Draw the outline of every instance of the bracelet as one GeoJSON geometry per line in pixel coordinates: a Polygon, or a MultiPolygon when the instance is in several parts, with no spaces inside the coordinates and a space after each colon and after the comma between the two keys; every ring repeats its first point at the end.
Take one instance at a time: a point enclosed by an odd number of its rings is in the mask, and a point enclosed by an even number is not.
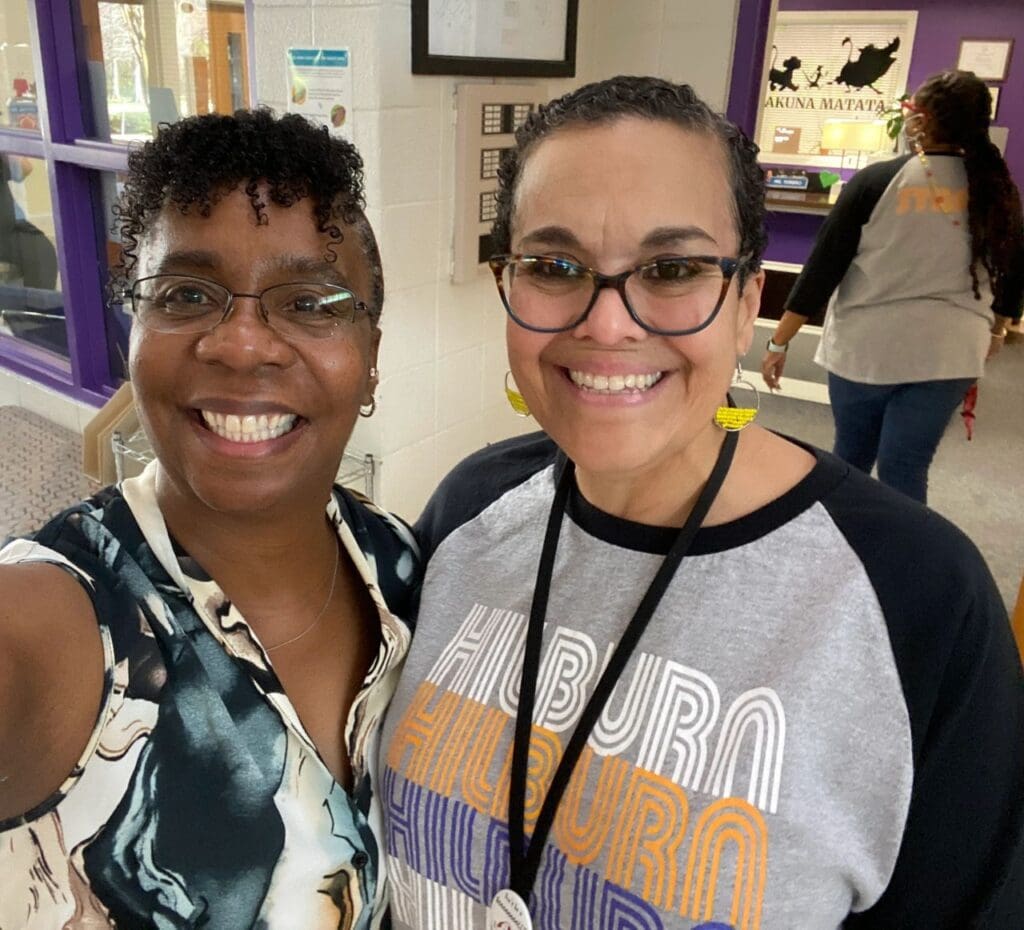
{"type": "Polygon", "coordinates": [[[1005,338],[1007,335],[1007,328],[1002,328],[1001,330],[997,331],[994,330],[990,331],[991,336],[995,338],[1005,338]]]}
{"type": "Polygon", "coordinates": [[[767,352],[778,353],[784,353],[788,352],[788,343],[781,345],[775,343],[772,338],[769,338],[766,346],[767,352]]]}

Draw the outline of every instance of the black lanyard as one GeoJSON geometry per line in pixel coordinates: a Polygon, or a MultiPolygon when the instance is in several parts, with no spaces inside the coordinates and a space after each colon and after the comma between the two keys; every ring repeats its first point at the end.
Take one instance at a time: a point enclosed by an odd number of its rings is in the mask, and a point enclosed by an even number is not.
{"type": "Polygon", "coordinates": [[[561,524],[573,481],[574,464],[566,459],[559,476],[543,544],[527,632],[515,728],[508,809],[510,849],[510,888],[527,903],[539,869],[542,854],[560,802],[582,750],[626,665],[667,588],[688,551],[727,474],[736,448],[738,432],[727,432],[712,471],[693,508],[626,628],[582,713],[553,777],[539,814],[531,840],[527,845],[525,834],[525,811],[528,756],[545,618],[561,524]]]}

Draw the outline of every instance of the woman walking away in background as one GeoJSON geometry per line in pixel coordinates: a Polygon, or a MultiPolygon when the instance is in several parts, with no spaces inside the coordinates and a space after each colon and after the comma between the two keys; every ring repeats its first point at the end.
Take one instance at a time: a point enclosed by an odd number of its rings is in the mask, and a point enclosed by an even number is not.
{"type": "Polygon", "coordinates": [[[992,99],[987,86],[970,71],[945,71],[928,78],[906,104],[905,133],[915,153],[872,165],[852,177],[825,222],[762,360],[762,375],[771,389],[780,386],[788,344],[808,318],[829,304],[816,360],[829,371],[829,390],[836,431],[834,453],[867,473],[877,463],[879,480],[925,503],[928,469],[944,431],[961,397],[983,373],[985,361],[1002,347],[1008,324],[1020,319],[1024,281],[1024,242],[1019,194],[1000,153],[988,137],[992,99]]]}

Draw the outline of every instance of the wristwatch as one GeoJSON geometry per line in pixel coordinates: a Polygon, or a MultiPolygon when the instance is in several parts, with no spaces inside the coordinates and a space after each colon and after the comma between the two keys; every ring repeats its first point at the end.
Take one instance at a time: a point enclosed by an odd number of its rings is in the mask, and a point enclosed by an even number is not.
{"type": "Polygon", "coordinates": [[[784,353],[788,352],[788,344],[778,345],[770,337],[766,346],[768,352],[777,353],[784,353]]]}

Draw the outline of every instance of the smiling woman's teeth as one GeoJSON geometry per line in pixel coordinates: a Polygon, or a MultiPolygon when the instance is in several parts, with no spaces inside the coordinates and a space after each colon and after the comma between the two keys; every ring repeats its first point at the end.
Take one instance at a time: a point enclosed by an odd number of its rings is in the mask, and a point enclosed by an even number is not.
{"type": "Polygon", "coordinates": [[[276,438],[291,430],[297,418],[294,414],[248,415],[242,416],[212,412],[204,410],[200,412],[205,425],[217,435],[234,442],[245,443],[253,443],[276,438]]]}
{"type": "Polygon", "coordinates": [[[659,381],[662,376],[662,372],[641,374],[614,375],[608,376],[575,370],[569,370],[570,378],[576,385],[591,391],[608,394],[621,393],[639,393],[647,390],[659,381]]]}

